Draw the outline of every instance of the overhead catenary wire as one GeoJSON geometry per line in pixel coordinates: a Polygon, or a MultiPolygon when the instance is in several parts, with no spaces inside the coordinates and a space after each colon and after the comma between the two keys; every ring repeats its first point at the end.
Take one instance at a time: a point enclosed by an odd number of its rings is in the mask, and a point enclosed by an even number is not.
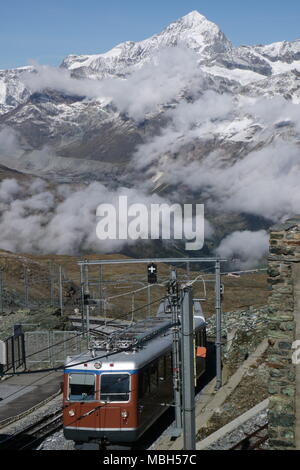
{"type": "MultiPolygon", "coordinates": [[[[134,294],[135,292],[139,292],[149,287],[145,285],[145,287],[129,292],[116,296],[108,297],[107,299],[111,300],[115,298],[122,297],[126,295],[134,294]]],[[[121,351],[115,351],[111,353],[106,353],[106,354],[97,358],[94,358],[84,362],[89,362],[93,360],[100,359],[104,357],[108,357],[114,355],[112,354],[117,354],[121,351]]],[[[188,282],[186,286],[192,285],[196,282],[201,278],[204,283],[203,275],[201,274],[198,276],[193,280],[188,282]]],[[[46,369],[46,371],[50,371],[49,375],[54,372],[63,368],[63,366],[58,367],[50,369],[46,369]]],[[[258,270],[252,271],[254,270],[248,271],[250,270],[246,271],[233,271],[236,273],[242,273],[257,272],[258,270]]],[[[132,311],[131,311],[127,313],[122,317],[125,317],[132,313],[132,311]]],[[[136,311],[140,310],[144,308],[144,306],[137,309],[136,310],[136,311]]],[[[70,364],[73,366],[81,364],[81,362],[77,364],[70,364]]],[[[157,302],[158,301],[153,301],[152,304],[157,302]]],[[[82,335],[82,333],[81,332],[78,336],[82,335]]],[[[160,286],[164,287],[166,286],[162,285],[160,286]]],[[[228,274],[226,273],[220,273],[223,274],[228,274]]],[[[40,371],[34,371],[37,372],[42,372],[40,371]]],[[[65,343],[63,342],[65,341],[61,342],[59,343],[65,343]]],[[[122,353],[124,351],[122,348],[122,353]]],[[[39,378],[37,381],[40,380],[39,378]]],[[[14,374],[17,375],[19,374],[14,374]]]]}
{"type": "MultiPolygon", "coordinates": [[[[103,403],[94,409],[89,411],[88,414],[91,414],[98,409],[104,406],[106,406],[106,404],[103,404],[103,403]]],[[[85,413],[84,415],[79,416],[76,420],[79,420],[85,417],[85,413]]],[[[105,357],[108,356],[113,355],[111,354],[106,354],[105,357]]],[[[192,281],[195,282],[196,282],[197,278],[192,281]]],[[[159,404],[163,406],[166,404],[159,404]]],[[[70,364],[73,366],[74,366],[74,364],[70,364]]],[[[87,362],[91,362],[89,361],[84,361],[87,362]]],[[[80,365],[82,363],[81,361],[80,365]]],[[[115,353],[117,353],[116,351],[115,353]]],[[[199,279],[199,276],[198,277],[199,279]]]]}
{"type": "Polygon", "coordinates": [[[159,284],[158,283],[154,284],[151,284],[135,290],[120,294],[114,296],[106,297],[104,300],[106,301],[115,299],[121,297],[129,295],[134,295],[134,294],[144,290],[148,289],[149,285],[151,287],[155,286],[162,287],[167,287],[163,284],[159,284]]]}
{"type": "MultiPolygon", "coordinates": [[[[50,372],[51,373],[59,370],[63,368],[62,366],[58,367],[52,368],[36,371],[24,372],[27,373],[36,373],[44,371],[50,372]]],[[[136,290],[129,293],[122,294],[118,296],[111,297],[108,299],[111,299],[124,296],[124,295],[128,295],[145,289],[149,287],[147,286],[144,287],[136,290]]],[[[202,274],[198,275],[194,280],[190,281],[189,281],[188,285],[193,285],[198,279],[202,278],[204,282],[202,274]]],[[[117,351],[113,353],[107,353],[103,356],[100,357],[107,357],[114,354],[116,354],[120,351],[117,351]]],[[[121,318],[118,319],[124,318],[132,314],[132,310],[124,315],[123,314],[121,318]]],[[[239,273],[244,273],[255,272],[260,271],[258,270],[252,271],[247,270],[249,271],[239,271],[239,273]]],[[[153,304],[158,302],[164,299],[159,299],[152,302],[150,303],[153,304]]],[[[146,307],[143,307],[145,306],[135,309],[135,311],[138,311],[146,307]]],[[[16,372],[14,375],[19,375],[23,373],[20,373],[16,372]]],[[[58,343],[62,343],[74,338],[69,339],[58,343]]],[[[165,287],[164,285],[160,284],[161,287],[165,287]]],[[[83,334],[81,333],[76,336],[80,336],[83,334]]],[[[37,354],[37,352],[36,352],[31,355],[37,354]]],[[[44,348],[44,350],[48,349],[50,348],[44,348]]],[[[11,375],[13,374],[5,374],[7,375],[11,375]]],[[[224,274],[228,274],[226,273],[221,273],[224,274]]],[[[237,271],[234,272],[238,273],[237,271]]],[[[40,380],[39,378],[37,381],[40,380]]],[[[29,357],[32,355],[28,356],[29,357]]]]}
{"type": "MultiPolygon", "coordinates": [[[[74,331],[74,335],[67,339],[53,344],[52,345],[37,351],[25,356],[25,360],[33,356],[42,352],[44,352],[62,344],[64,344],[67,342],[84,335],[85,334],[81,332],[77,334],[76,335],[74,331]]],[[[147,304],[134,310],[134,312],[142,309],[148,307],[146,306],[154,304],[162,300],[165,298],[161,298],[154,301],[149,304],[147,304]]],[[[131,311],[127,313],[120,317],[114,318],[114,322],[115,321],[121,320],[132,313],[132,309],[131,311]]],[[[6,375],[15,375],[13,374],[3,374],[6,375]]]]}
{"type": "MultiPolygon", "coordinates": [[[[12,376],[25,375],[49,372],[48,376],[71,365],[74,366],[82,364],[82,362],[76,364],[70,364],[49,368],[41,369],[33,371],[26,371],[14,372],[13,374],[9,373],[4,373],[3,376],[12,376]]],[[[110,353],[106,352],[106,354],[102,356],[89,359],[89,360],[85,361],[86,363],[101,359],[117,354],[124,352],[124,348],[110,353]]],[[[19,390],[10,394],[10,395],[5,398],[8,398],[16,394],[21,390],[25,389],[36,383],[44,378],[44,376],[35,380],[29,384],[23,387],[19,390]]],[[[154,304],[161,301],[165,299],[165,297],[155,300],[150,304],[154,304]]],[[[129,316],[133,312],[128,312],[121,317],[129,316]]],[[[44,349],[39,352],[41,352],[50,349],[53,345],[44,349]]],[[[147,307],[147,305],[136,309],[137,311],[147,307]]],[[[65,341],[57,343],[62,345],[65,341]]],[[[81,333],[76,336],[80,336],[83,334],[81,333]]],[[[37,355],[37,352],[33,353],[37,355]]],[[[74,337],[70,338],[73,339],[74,337]]],[[[31,356],[26,357],[32,357],[31,356]]],[[[67,341],[70,339],[66,340],[67,341]]]]}
{"type": "MultiPolygon", "coordinates": [[[[248,274],[252,273],[263,272],[268,271],[268,268],[258,268],[260,269],[244,270],[234,270],[221,272],[221,275],[234,274],[248,274]]],[[[206,275],[214,275],[214,273],[209,273],[206,275]]],[[[203,271],[204,273],[204,270],[203,271]]]]}
{"type": "MultiPolygon", "coordinates": [[[[16,372],[13,374],[3,374],[6,375],[12,376],[19,375],[25,375],[49,372],[46,376],[47,377],[53,373],[58,371],[63,370],[68,367],[75,367],[81,365],[83,361],[76,363],[71,363],[59,366],[52,368],[44,369],[40,369],[35,371],[23,372],[16,372]]],[[[84,363],[88,363],[113,356],[123,352],[125,352],[131,349],[131,345],[128,348],[115,350],[111,352],[106,351],[106,353],[101,356],[92,357],[91,359],[85,359],[84,363]]],[[[14,395],[38,382],[46,377],[44,376],[35,380],[29,384],[16,391],[5,397],[5,399],[9,398],[14,395]]]]}
{"type": "MultiPolygon", "coordinates": [[[[110,404],[111,403],[107,403],[103,402],[99,405],[88,412],[89,415],[95,412],[99,409],[104,407],[110,404]]],[[[87,417],[83,414],[79,416],[70,424],[74,424],[79,421],[85,417],[87,417]]],[[[15,392],[7,396],[6,398],[10,397],[24,389],[25,389],[29,386],[27,385],[18,390],[18,392],[15,392]]],[[[159,403],[159,406],[174,406],[174,403],[159,403]]],[[[67,405],[63,405],[63,410],[71,405],[72,401],[67,405]]],[[[37,382],[43,378],[45,377],[42,377],[32,382],[32,384],[37,382]]],[[[100,389],[98,390],[96,389],[94,393],[98,393],[102,391],[100,389]]],[[[261,355],[256,356],[252,355],[252,357],[261,358],[261,355]]],[[[52,374],[55,371],[51,371],[47,376],[52,374]]],[[[239,361],[234,361],[234,364],[239,363],[239,361]]],[[[17,432],[13,434],[11,435],[13,436],[19,433],[17,433],[17,432]]],[[[132,392],[130,390],[128,393],[132,392]]],[[[90,361],[86,361],[84,362],[88,362],[90,361]]],[[[150,403],[148,404],[152,404],[152,402],[150,403]]]]}
{"type": "MultiPolygon", "coordinates": [[[[69,341],[73,340],[78,337],[83,336],[83,333],[81,332],[77,334],[76,335],[74,331],[74,336],[72,336],[59,342],[55,343],[40,350],[34,352],[30,354],[25,356],[25,360],[26,360],[31,357],[42,352],[44,352],[62,344],[64,344],[69,341]]],[[[9,375],[11,375],[10,373],[9,375]]]]}
{"type": "MultiPolygon", "coordinates": [[[[39,371],[16,372],[13,374],[4,374],[7,375],[15,375],[32,374],[44,372],[51,372],[49,373],[55,372],[64,368],[64,366],[60,366],[56,367],[43,369],[37,370],[39,371]]],[[[111,356],[112,355],[117,354],[122,351],[116,351],[111,353],[106,352],[106,354],[102,356],[95,358],[92,359],[86,362],[111,356]]],[[[165,295],[163,298],[154,300],[154,301],[149,304],[145,304],[147,305],[145,306],[154,304],[163,300],[167,297],[165,295]]],[[[125,318],[128,316],[133,314],[133,311],[130,311],[118,318],[118,319],[125,318]]],[[[143,290],[149,287],[147,286],[144,287],[130,292],[131,294],[134,292],[143,290]]],[[[195,283],[199,277],[202,277],[202,274],[197,277],[197,278],[190,282],[195,283]]],[[[141,307],[136,309],[135,308],[134,312],[142,309],[146,307],[144,306],[141,307]]],[[[129,295],[129,293],[124,293],[126,294],[122,294],[119,296],[129,295]]],[[[161,288],[166,286],[161,284],[161,288]]],[[[49,349],[51,348],[44,348],[44,350],[49,349]]],[[[82,333],[78,335],[79,336],[83,335],[82,334],[82,333]]],[[[33,353],[37,355],[37,352],[33,353]]],[[[82,363],[78,363],[79,366],[82,363]]],[[[74,367],[77,364],[73,364],[74,367]]],[[[64,340],[63,342],[60,343],[64,343],[64,340]]]]}
{"type": "MultiPolygon", "coordinates": [[[[4,373],[3,376],[10,376],[30,374],[34,374],[44,372],[48,372],[52,371],[54,372],[62,369],[67,366],[60,366],[49,368],[41,369],[34,371],[23,371],[11,373],[4,373]]],[[[101,358],[110,356],[110,355],[119,353],[120,352],[124,351],[124,349],[121,350],[121,349],[117,351],[112,353],[108,353],[101,357],[101,358]]],[[[130,311],[117,319],[119,320],[124,318],[127,316],[132,315],[132,311],[130,311]]],[[[160,302],[166,298],[166,296],[163,297],[154,301],[150,303],[152,304],[150,305],[160,302]]],[[[134,310],[137,311],[143,309],[149,305],[147,304],[143,306],[136,309],[134,310]]],[[[96,358],[93,358],[85,362],[90,362],[94,360],[95,359],[100,359],[100,357],[96,358]]],[[[52,346],[45,348],[45,350],[50,349],[52,346]]],[[[77,365],[81,365],[81,361],[79,364],[74,364],[77,365]]],[[[82,333],[81,332],[78,336],[82,335],[82,333]]]]}
{"type": "MultiPolygon", "coordinates": [[[[72,337],[42,349],[31,354],[26,356],[26,359],[31,357],[41,352],[43,352],[52,348],[58,345],[63,344],[68,341],[70,341],[75,338],[79,337],[83,335],[82,331],[76,335],[72,336],[72,337]]],[[[16,372],[12,374],[10,373],[6,373],[2,375],[4,376],[10,376],[27,374],[31,374],[41,372],[54,371],[54,372],[60,369],[61,369],[61,367],[57,367],[55,368],[51,368],[34,371],[30,371],[16,372]]],[[[132,310],[123,315],[114,320],[114,321],[121,320],[132,314],[132,310]]],[[[162,298],[154,300],[150,305],[154,304],[165,299],[166,297],[167,296],[162,297],[162,298]]],[[[134,310],[134,312],[138,311],[148,306],[148,304],[145,305],[134,310]]],[[[265,320],[260,320],[259,324],[260,323],[266,323],[270,320],[268,319],[263,319],[265,320]]],[[[200,277],[200,275],[192,281],[190,281],[194,283],[200,277]]],[[[250,329],[255,329],[255,326],[249,326],[250,329]]],[[[226,320],[226,314],[224,319],[226,320]]]]}

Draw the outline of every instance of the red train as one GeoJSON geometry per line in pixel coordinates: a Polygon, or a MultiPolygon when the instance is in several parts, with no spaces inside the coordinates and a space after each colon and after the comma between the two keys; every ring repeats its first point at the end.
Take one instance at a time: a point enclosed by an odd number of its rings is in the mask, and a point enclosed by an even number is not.
{"type": "MultiPolygon", "coordinates": [[[[108,444],[119,445],[130,445],[138,440],[153,423],[160,417],[173,401],[172,344],[172,320],[171,315],[165,314],[139,322],[127,330],[121,340],[117,338],[114,346],[117,351],[105,350],[109,345],[102,343],[103,351],[97,349],[97,357],[93,358],[91,354],[87,353],[67,359],[64,372],[64,434],[67,439],[80,443],[93,442],[102,443],[102,447],[108,444]]],[[[205,372],[206,325],[199,302],[196,309],[194,305],[195,317],[195,363],[196,377],[197,379],[205,372]]]]}

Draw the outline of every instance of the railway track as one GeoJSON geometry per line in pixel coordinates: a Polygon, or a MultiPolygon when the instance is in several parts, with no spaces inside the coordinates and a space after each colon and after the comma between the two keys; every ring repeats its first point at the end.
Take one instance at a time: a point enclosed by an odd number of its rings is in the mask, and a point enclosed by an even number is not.
{"type": "Polygon", "coordinates": [[[44,417],[35,423],[28,426],[21,431],[5,437],[0,442],[0,450],[25,450],[34,449],[47,437],[62,428],[62,412],[63,411],[59,410],[44,417]]]}
{"type": "Polygon", "coordinates": [[[260,427],[252,433],[250,434],[246,434],[246,436],[239,442],[230,448],[229,450],[259,450],[261,445],[267,441],[268,439],[268,423],[260,427]]]}

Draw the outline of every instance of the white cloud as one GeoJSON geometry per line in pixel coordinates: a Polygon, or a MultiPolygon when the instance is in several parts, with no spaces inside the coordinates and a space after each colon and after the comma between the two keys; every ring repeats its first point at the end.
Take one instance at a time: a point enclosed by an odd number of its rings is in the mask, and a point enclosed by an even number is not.
{"type": "Polygon", "coordinates": [[[250,269],[256,266],[259,261],[265,256],[268,251],[269,243],[269,238],[268,233],[264,230],[254,232],[250,231],[235,231],[223,239],[216,251],[221,256],[231,262],[236,258],[239,260],[239,268],[244,269],[250,269]]]}
{"type": "Polygon", "coordinates": [[[6,157],[10,158],[14,158],[14,156],[18,153],[19,149],[19,143],[17,135],[14,131],[14,130],[9,127],[5,126],[0,131],[0,158],[2,159],[6,157]]]}
{"type": "Polygon", "coordinates": [[[177,97],[179,93],[185,90],[198,93],[201,88],[202,75],[197,63],[197,55],[192,51],[182,46],[161,50],[148,62],[138,69],[128,69],[128,75],[126,79],[116,78],[108,78],[101,80],[72,78],[70,70],[46,66],[36,65],[34,71],[29,71],[22,73],[22,79],[25,84],[32,92],[41,91],[47,88],[58,90],[69,94],[73,94],[91,99],[104,99],[112,100],[120,112],[125,112],[132,118],[136,120],[144,119],[146,113],[157,111],[159,105],[165,104],[177,97]]]}
{"type": "MultiPolygon", "coordinates": [[[[76,94],[93,100],[100,99],[113,102],[119,111],[138,121],[143,120],[147,114],[160,111],[161,106],[172,102],[172,108],[163,112],[168,124],[160,133],[138,147],[133,157],[133,168],[144,171],[149,165],[167,183],[174,185],[184,183],[189,190],[197,191],[204,196],[210,209],[219,214],[244,213],[260,216],[275,221],[299,212],[300,202],[300,172],[299,141],[300,123],[299,106],[277,96],[270,98],[260,97],[254,98],[204,91],[205,75],[198,66],[198,56],[192,51],[177,46],[160,52],[142,67],[129,70],[126,79],[106,79],[102,80],[76,79],[66,70],[36,65],[36,71],[23,73],[23,80],[32,91],[41,91],[46,88],[53,88],[69,94],[76,94]],[[260,125],[262,138],[244,139],[242,153],[229,155],[228,142],[233,142],[225,133],[234,126],[247,132],[252,123],[260,125]],[[189,144],[193,145],[198,140],[203,141],[198,152],[186,150],[189,144]],[[211,152],[204,147],[209,140],[216,142],[211,152]],[[192,96],[193,102],[185,101],[182,96],[192,96]]],[[[109,202],[125,189],[120,188],[119,192],[110,191],[98,182],[75,191],[66,186],[58,188],[53,196],[41,181],[34,184],[40,189],[28,188],[29,194],[24,198],[17,182],[7,181],[0,184],[0,195],[1,207],[7,205],[7,210],[3,213],[0,224],[3,242],[8,249],[19,250],[43,250],[47,252],[75,252],[80,249],[93,250],[120,249],[120,244],[100,246],[94,232],[94,211],[99,202],[109,202]],[[20,229],[24,223],[26,241],[15,231],[14,224],[20,229]]],[[[219,249],[223,256],[240,255],[245,266],[258,261],[266,250],[266,231],[252,232],[245,231],[232,233],[221,242],[219,249]]],[[[5,128],[0,131],[0,155],[5,163],[18,154],[18,138],[12,130],[5,128]]],[[[150,201],[146,190],[126,190],[132,199],[150,201]]],[[[41,167],[47,165],[50,158],[48,149],[43,149],[37,156],[41,167]]],[[[213,233],[208,224],[209,237],[213,233]]]]}
{"type": "MultiPolygon", "coordinates": [[[[223,122],[229,122],[233,119],[234,103],[232,96],[228,95],[221,95],[213,91],[209,90],[193,102],[180,102],[176,108],[166,113],[166,115],[169,120],[168,126],[163,129],[159,135],[151,138],[145,143],[139,146],[133,157],[133,165],[138,168],[143,169],[153,162],[158,160],[159,169],[168,175],[170,180],[173,178],[173,170],[176,174],[176,163],[175,165],[167,159],[161,158],[164,154],[173,154],[180,151],[185,144],[188,144],[208,133],[213,132],[216,125],[214,121],[223,122]]],[[[193,163],[192,166],[183,158],[179,162],[178,166],[183,164],[185,168],[193,170],[193,163]]]]}
{"type": "Polygon", "coordinates": [[[141,203],[149,207],[153,203],[163,203],[162,199],[155,195],[149,196],[140,190],[123,188],[116,190],[109,190],[103,185],[97,182],[75,189],[68,186],[59,186],[57,190],[48,187],[46,183],[38,179],[24,186],[18,183],[13,179],[8,179],[0,182],[0,231],[1,235],[0,248],[15,252],[74,254],[87,250],[101,252],[119,251],[127,241],[119,240],[100,241],[96,235],[96,227],[97,223],[96,210],[100,203],[113,203],[118,207],[118,197],[125,194],[128,198],[128,204],[141,203]]]}

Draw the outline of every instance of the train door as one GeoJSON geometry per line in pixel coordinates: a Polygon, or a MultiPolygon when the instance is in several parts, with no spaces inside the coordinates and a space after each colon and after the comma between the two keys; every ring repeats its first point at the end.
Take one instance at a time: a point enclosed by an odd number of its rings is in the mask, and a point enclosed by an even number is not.
{"type": "Polygon", "coordinates": [[[138,418],[139,428],[143,431],[152,424],[163,411],[163,407],[161,403],[161,394],[160,379],[164,378],[163,376],[159,377],[159,360],[155,360],[154,362],[148,365],[139,373],[138,396],[138,418]]]}
{"type": "Polygon", "coordinates": [[[143,429],[147,424],[151,416],[152,403],[150,401],[150,379],[149,368],[145,367],[144,369],[140,371],[138,381],[138,404],[137,408],[138,412],[138,425],[140,429],[143,429]]]}

